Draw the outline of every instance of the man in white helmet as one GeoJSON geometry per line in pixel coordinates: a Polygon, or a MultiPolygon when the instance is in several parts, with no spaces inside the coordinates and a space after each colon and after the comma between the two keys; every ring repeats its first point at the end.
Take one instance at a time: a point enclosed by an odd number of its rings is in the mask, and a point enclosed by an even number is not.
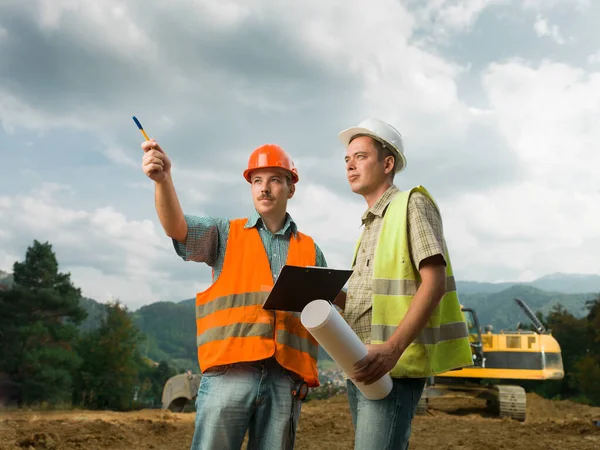
{"type": "Polygon", "coordinates": [[[407,167],[402,137],[394,127],[378,119],[366,119],[357,126],[342,131],[338,137],[346,148],[345,158],[348,181],[353,192],[363,196],[369,209],[362,216],[363,231],[355,250],[352,264],[353,274],[349,282],[344,308],[345,319],[369,350],[367,356],[356,364],[354,373],[347,382],[349,403],[356,433],[355,449],[399,450],[407,448],[411,432],[411,422],[428,377],[443,372],[472,364],[467,328],[459,304],[450,260],[444,237],[440,211],[427,190],[420,186],[402,192],[394,185],[394,176],[407,167]],[[350,380],[371,384],[389,372],[393,379],[393,390],[385,399],[374,401],[366,399],[350,380]]]}

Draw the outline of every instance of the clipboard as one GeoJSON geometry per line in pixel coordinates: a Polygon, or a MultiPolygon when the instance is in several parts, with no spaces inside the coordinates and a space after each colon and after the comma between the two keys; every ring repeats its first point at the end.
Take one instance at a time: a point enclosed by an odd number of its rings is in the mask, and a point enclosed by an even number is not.
{"type": "Polygon", "coordinates": [[[263,304],[262,309],[301,313],[305,306],[313,300],[321,299],[333,302],[336,297],[351,276],[353,270],[343,270],[324,267],[285,265],[280,272],[276,282],[263,304]]]}

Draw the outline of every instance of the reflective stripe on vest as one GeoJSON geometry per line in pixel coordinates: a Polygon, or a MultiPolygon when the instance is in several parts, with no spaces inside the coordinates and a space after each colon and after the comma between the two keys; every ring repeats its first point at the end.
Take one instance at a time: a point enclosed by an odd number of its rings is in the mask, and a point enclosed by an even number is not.
{"type": "MultiPolygon", "coordinates": [[[[301,324],[298,314],[263,310],[262,305],[274,283],[268,259],[258,232],[255,227],[245,228],[246,219],[231,220],[223,268],[219,278],[207,290],[196,295],[196,317],[198,360],[202,372],[213,366],[246,361],[254,361],[274,357],[285,368],[301,376],[311,388],[319,385],[317,368],[318,344],[301,324]]],[[[313,266],[317,263],[314,241],[310,237],[298,232],[290,241],[286,265],[313,266]]]]}
{"type": "MultiPolygon", "coordinates": [[[[215,327],[208,330],[197,337],[197,345],[199,346],[212,341],[222,340],[233,337],[245,337],[252,336],[257,337],[272,338],[273,334],[273,328],[271,324],[253,323],[235,323],[227,326],[215,327]]],[[[277,331],[277,342],[282,345],[285,345],[298,351],[309,353],[315,360],[318,356],[318,347],[309,338],[296,335],[283,329],[277,331]]]]}
{"type": "MultiPolygon", "coordinates": [[[[440,327],[433,328],[425,327],[413,342],[417,344],[432,345],[436,344],[440,342],[468,337],[468,331],[465,322],[454,322],[440,325],[440,327]]],[[[388,325],[372,325],[372,339],[378,341],[387,341],[393,334],[396,330],[398,326],[388,325]]]]}
{"type": "Polygon", "coordinates": [[[302,337],[292,333],[290,333],[285,330],[277,330],[277,342],[281,344],[289,347],[298,351],[303,352],[310,354],[312,358],[318,359],[318,346],[312,341],[306,337],[302,337]]]}
{"type": "MultiPolygon", "coordinates": [[[[389,295],[408,295],[413,296],[415,295],[420,284],[418,281],[405,279],[373,279],[372,288],[374,294],[389,295]]],[[[456,291],[456,287],[455,280],[453,276],[446,277],[446,291],[456,291]]]]}
{"type": "Polygon", "coordinates": [[[200,346],[210,342],[228,339],[234,337],[262,337],[270,339],[273,336],[272,325],[260,323],[234,323],[234,324],[223,326],[210,328],[197,337],[197,345],[200,346]]]}
{"type": "MultiPolygon", "coordinates": [[[[406,279],[373,279],[372,285],[373,295],[405,297],[400,300],[405,302],[403,313],[407,311],[413,296],[415,295],[420,284],[418,281],[406,279]]],[[[442,324],[438,327],[433,328],[425,327],[419,334],[414,342],[422,344],[432,345],[442,341],[468,337],[468,330],[465,322],[460,321],[450,323],[442,324]]],[[[386,341],[392,336],[398,325],[380,325],[372,324],[372,339],[379,341],[386,341]]],[[[456,291],[456,286],[454,276],[448,276],[446,279],[446,292],[456,291]]]]}
{"type": "Polygon", "coordinates": [[[196,305],[196,317],[197,319],[206,317],[218,311],[227,310],[235,307],[252,306],[262,305],[266,297],[265,292],[255,292],[251,293],[247,293],[224,296],[215,299],[202,305],[196,305]]]}
{"type": "MultiPolygon", "coordinates": [[[[373,261],[372,300],[373,298],[371,344],[381,344],[390,338],[404,317],[420,285],[420,274],[413,265],[409,251],[407,228],[407,208],[410,194],[419,191],[433,200],[425,189],[419,186],[411,190],[397,193],[386,209],[373,261]]],[[[446,292],[417,337],[408,347],[390,373],[394,377],[427,377],[453,369],[473,365],[467,327],[460,309],[452,267],[449,255],[446,250],[446,292]]],[[[360,239],[355,248],[355,258],[360,244],[360,239]]]]}

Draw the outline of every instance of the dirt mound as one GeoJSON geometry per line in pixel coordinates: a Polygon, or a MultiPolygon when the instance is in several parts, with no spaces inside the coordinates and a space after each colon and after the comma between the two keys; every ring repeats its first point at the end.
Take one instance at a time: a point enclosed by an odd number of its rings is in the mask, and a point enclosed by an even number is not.
{"type": "Polygon", "coordinates": [[[0,415],[0,450],[26,450],[110,449],[144,448],[149,449],[172,448],[189,448],[190,435],[193,431],[193,414],[176,415],[168,411],[148,410],[128,413],[80,411],[56,412],[14,412],[0,415]]]}
{"type": "MultiPolygon", "coordinates": [[[[527,416],[526,423],[530,423],[545,422],[551,420],[556,422],[576,420],[590,421],[600,420],[600,408],[585,405],[566,400],[551,400],[545,399],[536,394],[527,393],[527,416]]],[[[474,398],[435,397],[429,399],[430,413],[434,415],[445,414],[455,416],[467,416],[473,414],[480,417],[487,417],[494,418],[496,415],[486,410],[486,400],[474,398]]]]}
{"type": "Polygon", "coordinates": [[[30,449],[30,448],[41,449],[45,449],[52,450],[57,449],[58,443],[58,438],[55,434],[51,433],[36,433],[31,436],[23,439],[16,443],[20,447],[30,449]]]}
{"type": "MultiPolygon", "coordinates": [[[[427,415],[416,417],[413,423],[413,437],[410,449],[440,449],[457,450],[489,448],[494,450],[509,449],[545,450],[558,448],[566,450],[590,450],[600,448],[600,429],[591,420],[600,416],[600,408],[593,408],[568,402],[549,401],[534,395],[528,395],[528,420],[524,423],[492,417],[485,411],[485,402],[465,399],[449,399],[443,402],[433,402],[427,415]]],[[[194,414],[152,410],[125,413],[80,411],[75,410],[58,412],[36,412],[32,411],[0,412],[0,450],[92,450],[109,449],[114,450],[137,449],[168,450],[189,449],[194,427],[194,414]]],[[[326,400],[305,403],[299,425],[296,450],[318,449],[353,449],[353,429],[345,395],[326,400]]]]}
{"type": "Polygon", "coordinates": [[[530,422],[553,420],[580,420],[589,421],[597,419],[600,420],[600,408],[580,404],[567,400],[551,400],[545,399],[535,394],[527,394],[527,415],[530,422]]]}

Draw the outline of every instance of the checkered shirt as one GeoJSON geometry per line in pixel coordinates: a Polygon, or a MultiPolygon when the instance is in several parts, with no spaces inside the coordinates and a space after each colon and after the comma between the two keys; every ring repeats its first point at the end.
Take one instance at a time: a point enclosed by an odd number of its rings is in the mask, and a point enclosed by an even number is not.
{"type": "MultiPolygon", "coordinates": [[[[354,271],[349,281],[344,317],[363,343],[367,344],[371,341],[372,289],[373,263],[375,251],[384,216],[388,205],[400,190],[393,184],[379,199],[376,203],[363,214],[362,221],[364,228],[354,267],[354,271]]],[[[439,212],[429,198],[420,192],[415,192],[409,197],[407,223],[409,252],[414,266],[418,267],[423,259],[439,254],[445,257],[445,246],[442,222],[439,212]]]]}

